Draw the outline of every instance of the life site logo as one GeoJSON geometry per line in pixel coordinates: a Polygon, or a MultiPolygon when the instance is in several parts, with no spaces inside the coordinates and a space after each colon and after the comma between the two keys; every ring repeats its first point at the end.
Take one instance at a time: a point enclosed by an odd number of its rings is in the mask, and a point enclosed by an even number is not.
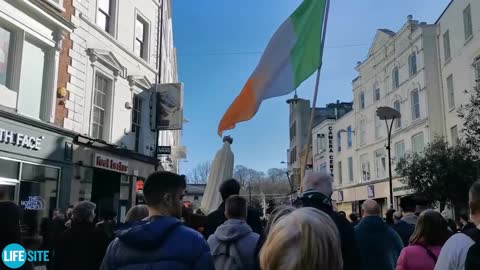
{"type": "Polygon", "coordinates": [[[21,267],[27,262],[49,262],[49,251],[45,250],[31,250],[27,251],[24,247],[18,244],[9,244],[3,249],[2,254],[2,260],[5,265],[6,266],[12,269],[16,269],[21,267]]]}

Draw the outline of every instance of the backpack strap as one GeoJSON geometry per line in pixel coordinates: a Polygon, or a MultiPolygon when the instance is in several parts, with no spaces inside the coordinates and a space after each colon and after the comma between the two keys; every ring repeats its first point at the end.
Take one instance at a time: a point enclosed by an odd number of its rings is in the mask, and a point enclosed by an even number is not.
{"type": "Polygon", "coordinates": [[[428,255],[435,263],[436,264],[438,258],[437,257],[430,249],[423,245],[420,245],[421,247],[425,249],[425,250],[428,255]]]}
{"type": "Polygon", "coordinates": [[[464,232],[462,233],[468,236],[476,243],[480,243],[480,229],[476,228],[472,229],[471,229],[464,232]]]}

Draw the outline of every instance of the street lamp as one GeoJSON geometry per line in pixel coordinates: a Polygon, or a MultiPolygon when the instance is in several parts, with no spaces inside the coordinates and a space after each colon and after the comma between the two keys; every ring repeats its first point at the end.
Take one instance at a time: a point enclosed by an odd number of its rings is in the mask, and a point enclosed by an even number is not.
{"type": "Polygon", "coordinates": [[[396,119],[400,119],[402,114],[398,111],[390,107],[379,107],[376,111],[377,116],[382,120],[386,120],[385,121],[387,128],[387,144],[386,148],[388,152],[389,174],[389,182],[390,208],[394,209],[393,208],[393,183],[391,157],[391,136],[393,124],[395,120],[396,119]],[[388,120],[392,120],[389,124],[388,120]]]}
{"type": "MultiPolygon", "coordinates": [[[[288,182],[289,182],[290,190],[290,203],[293,204],[293,197],[292,199],[294,187],[293,186],[293,182],[291,180],[289,172],[287,167],[287,169],[286,174],[288,182]]],[[[287,162],[283,161],[279,162],[282,164],[288,164],[287,162]]]]}

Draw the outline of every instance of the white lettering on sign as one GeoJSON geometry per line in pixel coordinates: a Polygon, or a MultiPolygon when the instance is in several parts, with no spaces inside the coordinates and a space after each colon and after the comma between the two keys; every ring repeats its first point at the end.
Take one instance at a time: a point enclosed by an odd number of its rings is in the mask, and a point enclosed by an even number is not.
{"type": "Polygon", "coordinates": [[[4,129],[0,128],[0,143],[11,144],[15,146],[21,147],[38,151],[39,150],[41,149],[41,144],[44,138],[44,136],[36,137],[14,132],[4,129]]]}
{"type": "Polygon", "coordinates": [[[329,147],[329,154],[330,152],[329,159],[329,164],[331,176],[334,177],[334,159],[333,152],[334,154],[333,135],[333,127],[331,126],[328,127],[329,133],[328,131],[329,147]]]}
{"type": "Polygon", "coordinates": [[[95,154],[94,167],[101,168],[105,169],[122,173],[127,173],[128,171],[128,162],[126,161],[116,159],[98,154],[95,154]]]}
{"type": "Polygon", "coordinates": [[[28,200],[26,201],[21,201],[20,204],[25,210],[44,210],[45,208],[45,201],[42,197],[38,196],[28,196],[28,200]]]}

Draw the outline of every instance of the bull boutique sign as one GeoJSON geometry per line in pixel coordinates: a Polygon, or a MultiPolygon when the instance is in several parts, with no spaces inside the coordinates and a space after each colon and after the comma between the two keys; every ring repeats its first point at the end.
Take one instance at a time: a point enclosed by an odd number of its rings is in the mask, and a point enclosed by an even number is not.
{"type": "Polygon", "coordinates": [[[333,127],[329,125],[328,130],[329,130],[328,135],[328,139],[329,157],[329,163],[330,173],[333,179],[334,175],[334,153],[333,134],[333,127]]]}

